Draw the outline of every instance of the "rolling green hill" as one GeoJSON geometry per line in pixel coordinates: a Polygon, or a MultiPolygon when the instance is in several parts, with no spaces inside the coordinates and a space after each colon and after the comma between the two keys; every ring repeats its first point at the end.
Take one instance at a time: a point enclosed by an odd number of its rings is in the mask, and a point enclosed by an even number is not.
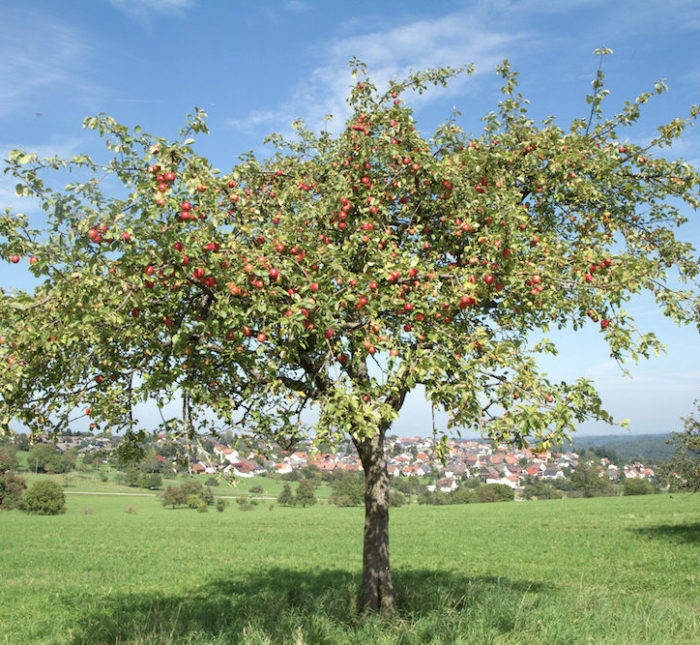
{"type": "Polygon", "coordinates": [[[671,438],[670,434],[653,434],[649,435],[605,435],[573,438],[573,446],[566,441],[561,447],[565,451],[583,452],[588,449],[603,448],[614,452],[625,462],[638,460],[646,464],[660,465],[669,461],[673,455],[675,449],[673,445],[666,442],[671,438]]]}

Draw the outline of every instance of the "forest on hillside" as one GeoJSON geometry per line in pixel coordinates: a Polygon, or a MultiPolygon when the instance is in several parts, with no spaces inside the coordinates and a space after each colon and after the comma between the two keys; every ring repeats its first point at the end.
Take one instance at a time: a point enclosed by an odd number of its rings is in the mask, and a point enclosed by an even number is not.
{"type": "Polygon", "coordinates": [[[582,453],[588,450],[598,451],[603,456],[615,457],[623,462],[628,462],[638,460],[646,464],[659,465],[670,461],[675,451],[674,443],[669,443],[672,434],[661,433],[657,434],[629,436],[613,435],[605,435],[585,437],[575,437],[572,444],[564,441],[560,449],[565,452],[570,451],[582,453]]]}

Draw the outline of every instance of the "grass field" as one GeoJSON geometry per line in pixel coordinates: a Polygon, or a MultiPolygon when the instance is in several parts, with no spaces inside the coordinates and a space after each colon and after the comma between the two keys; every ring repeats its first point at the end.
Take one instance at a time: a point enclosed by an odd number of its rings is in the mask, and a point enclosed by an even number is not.
{"type": "MultiPolygon", "coordinates": [[[[99,473],[92,470],[83,472],[74,472],[58,475],[37,474],[30,472],[20,472],[19,475],[25,479],[28,485],[43,479],[50,479],[59,482],[66,492],[71,493],[84,491],[114,493],[143,494],[157,495],[159,491],[148,490],[117,483],[117,479],[120,473],[116,471],[108,472],[104,467],[99,473]],[[104,482],[100,478],[99,474],[106,474],[108,479],[104,482]]],[[[277,478],[255,477],[253,478],[238,478],[234,484],[222,479],[218,486],[212,487],[212,491],[215,496],[231,497],[249,496],[251,487],[260,486],[263,490],[262,497],[278,497],[285,483],[289,483],[294,492],[298,482],[288,482],[277,478]]],[[[179,474],[175,477],[162,479],[163,484],[162,489],[168,486],[176,486],[193,478],[205,484],[213,475],[195,475],[179,474]]],[[[315,489],[316,496],[320,499],[327,499],[332,493],[331,487],[327,483],[323,483],[315,489]]]]}
{"type": "Polygon", "coordinates": [[[259,506],[252,512],[240,512],[234,504],[223,513],[163,509],[156,499],[69,495],[67,514],[55,517],[31,516],[15,511],[0,514],[0,643],[602,643],[700,643],[700,499],[686,494],[436,507],[410,506],[392,510],[391,527],[392,566],[400,612],[393,620],[358,613],[357,599],[361,559],[362,508],[340,509],[323,504],[304,509],[259,506]]]}

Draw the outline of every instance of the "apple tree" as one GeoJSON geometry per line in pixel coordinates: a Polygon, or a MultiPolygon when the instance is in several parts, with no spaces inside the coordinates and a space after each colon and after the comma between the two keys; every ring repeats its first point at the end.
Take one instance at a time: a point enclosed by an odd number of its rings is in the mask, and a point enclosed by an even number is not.
{"type": "MultiPolygon", "coordinates": [[[[196,153],[194,137],[207,131],[203,111],[190,115],[179,139],[171,141],[126,128],[104,114],[84,121],[107,140],[106,160],[85,156],[44,159],[22,149],[11,153],[5,170],[16,178],[18,192],[41,206],[47,225],[32,228],[29,217],[7,210],[0,223],[2,258],[28,264],[38,283],[33,292],[3,292],[0,310],[1,422],[25,424],[34,434],[54,430],[87,413],[95,427],[122,431],[126,448],[146,437],[133,410],[145,402],[182,404],[182,415],[164,418],[162,430],[189,435],[239,425],[290,447],[304,435],[323,445],[351,438],[366,474],[362,597],[366,609],[391,612],[395,605],[389,565],[388,479],[383,440],[410,392],[421,385],[430,404],[448,413],[450,428],[475,428],[498,441],[544,450],[589,417],[612,421],[590,381],[554,382],[538,369],[538,356],[557,352],[545,335],[550,328],[580,329],[594,324],[617,360],[644,358],[661,348],[656,336],[638,328],[623,306],[632,295],[648,291],[667,316],[680,323],[698,323],[697,262],[693,247],[675,233],[698,203],[698,173],[683,161],[664,158],[663,152],[698,114],[698,109],[659,128],[657,137],[639,144],[624,140],[622,131],[638,119],[643,104],[665,88],[660,83],[612,116],[605,116],[603,76],[599,72],[588,100],[590,112],[563,130],[552,117],[538,124],[531,120],[509,64],[499,66],[504,95],[477,135],[466,132],[456,118],[445,121],[430,136],[421,132],[405,99],[472,69],[435,69],[391,81],[386,89],[375,88],[360,61],[353,61],[348,120],[341,132],[315,134],[297,121],[295,138],[269,137],[275,153],[265,161],[246,153],[225,173],[196,153]],[[73,182],[58,191],[55,172],[73,171],[73,182]]],[[[443,435],[438,450],[444,455],[448,445],[443,435]]]]}

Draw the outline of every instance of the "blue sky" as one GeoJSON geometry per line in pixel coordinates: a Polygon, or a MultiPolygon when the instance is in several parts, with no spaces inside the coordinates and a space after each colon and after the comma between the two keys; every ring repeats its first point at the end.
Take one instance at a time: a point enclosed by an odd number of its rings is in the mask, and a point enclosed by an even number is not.
{"type": "MultiPolygon", "coordinates": [[[[80,127],[85,116],[106,112],[130,127],[137,124],[156,135],[173,138],[194,105],[207,110],[212,135],[198,142],[198,149],[222,169],[232,166],[239,154],[251,149],[264,156],[263,137],[270,132],[289,133],[291,120],[301,117],[314,129],[321,128],[325,114],[334,114],[331,129],[344,121],[344,99],[350,80],[347,62],[354,55],[366,62],[376,85],[412,69],[474,63],[478,73],[441,91],[415,98],[417,124],[427,132],[458,107],[465,128],[478,133],[480,117],[495,106],[499,96],[495,66],[506,57],[520,74],[521,91],[532,100],[531,115],[537,119],[554,114],[562,125],[585,113],[585,98],[599,61],[591,52],[602,45],[615,50],[603,66],[611,92],[607,109],[615,110],[663,77],[671,90],[653,102],[629,137],[637,141],[649,140],[657,126],[700,102],[700,4],[695,0],[560,0],[500,0],[468,2],[374,1],[259,0],[255,3],[215,0],[34,0],[27,2],[0,0],[0,156],[19,146],[43,155],[89,152],[99,157],[102,143],[80,127]]],[[[656,331],[669,347],[669,354],[629,368],[633,378],[624,378],[608,355],[598,332],[559,335],[561,355],[545,367],[556,380],[584,375],[595,380],[611,413],[629,420],[633,433],[663,432],[680,429],[679,417],[691,412],[693,399],[700,396],[700,342],[696,330],[676,328],[654,310],[653,304],[640,299],[630,306],[645,329],[656,331]]],[[[400,434],[424,434],[430,430],[430,412],[419,393],[408,401],[394,430],[400,434]]],[[[700,129],[689,131],[669,153],[700,165],[700,129]]],[[[0,286],[26,288],[30,283],[25,266],[0,263],[0,286]]],[[[12,183],[0,176],[0,206],[30,212],[32,207],[16,199],[12,183]]],[[[700,215],[689,213],[693,221],[684,236],[699,245],[700,215]]],[[[610,426],[584,423],[581,434],[609,433],[610,426]]]]}

